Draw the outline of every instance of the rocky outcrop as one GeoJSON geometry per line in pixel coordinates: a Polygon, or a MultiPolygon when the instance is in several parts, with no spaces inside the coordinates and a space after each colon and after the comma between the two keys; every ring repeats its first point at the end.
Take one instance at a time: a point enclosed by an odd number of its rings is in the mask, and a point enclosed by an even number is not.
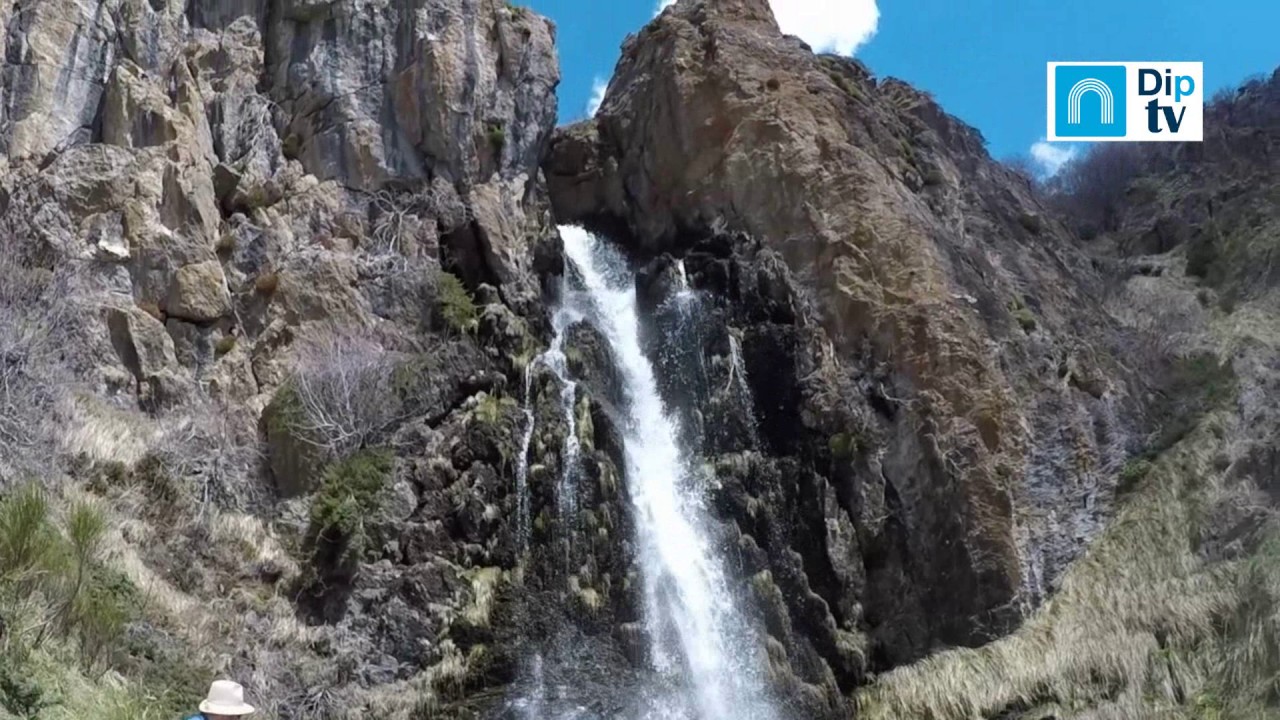
{"type": "MultiPolygon", "coordinates": [[[[608,95],[595,119],[558,131],[544,165],[557,217],[607,231],[643,255],[683,255],[693,284],[727,304],[726,320],[738,333],[771,471],[738,460],[724,511],[770,561],[759,568],[784,586],[795,632],[781,640],[796,652],[810,646],[846,689],[869,671],[897,665],[941,645],[978,644],[1010,630],[1100,526],[1130,437],[1127,381],[1106,353],[1112,330],[1095,299],[1098,278],[1073,238],[1048,216],[1026,182],[988,158],[979,133],[943,113],[929,97],[895,80],[878,80],[857,62],[815,55],[799,40],[781,35],[764,0],[683,0],[627,42],[608,95]],[[789,503],[790,488],[746,478],[796,478],[811,484],[789,503]]],[[[822,673],[800,672],[811,683],[822,673]]]]}
{"type": "MultiPolygon", "coordinates": [[[[479,651],[459,666],[457,656],[481,646],[492,592],[505,593],[518,560],[507,524],[514,425],[521,419],[506,388],[518,386],[517,358],[541,342],[543,279],[559,272],[559,249],[539,165],[556,118],[557,63],[551,22],[502,0],[422,0],[401,5],[275,0],[178,3],[134,0],[22,1],[0,10],[0,249],[44,288],[27,296],[0,293],[0,318],[12,308],[58,330],[59,346],[39,359],[77,377],[30,407],[48,416],[61,463],[38,458],[51,479],[59,467],[83,481],[98,472],[144,486],[153,507],[120,545],[138,583],[154,583],[182,601],[147,621],[162,640],[245,680],[271,717],[333,717],[341,705],[358,712],[404,712],[445,686],[454,692],[470,661],[478,677],[502,663],[479,651]],[[187,617],[229,584],[255,596],[231,614],[261,628],[276,597],[288,612],[276,619],[293,628],[295,612],[312,623],[285,640],[231,646],[231,632],[211,643],[194,636],[201,623],[229,623],[221,607],[187,617]],[[226,549],[210,532],[235,513],[287,536],[290,549],[261,574],[216,560],[226,549]],[[331,417],[346,441],[297,416],[360,374],[375,407],[348,405],[331,417]],[[364,490],[360,532],[349,524],[350,498],[334,488],[350,481],[364,490]],[[373,686],[417,682],[393,711],[373,686]],[[319,368],[322,382],[299,399],[296,380],[308,367],[319,368]],[[298,699],[319,687],[336,688],[323,702],[298,699]],[[400,456],[389,464],[377,450],[394,445],[400,456]],[[317,669],[340,653],[351,665],[317,669]],[[432,458],[421,468],[408,454],[432,458]]],[[[99,483],[107,507],[131,517],[117,485],[99,483]]],[[[0,321],[3,348],[17,326],[0,321]]],[[[500,635],[514,626],[494,617],[500,635]]]]}
{"type": "MultiPolygon", "coordinates": [[[[545,711],[624,715],[646,683],[649,657],[622,443],[627,395],[609,339],[576,316],[553,328],[549,311],[566,268],[554,224],[578,221],[621,242],[636,261],[642,343],[716,521],[708,532],[757,631],[777,705],[803,717],[879,716],[1056,716],[1084,708],[1133,717],[1150,697],[1216,714],[1219,696],[1256,700],[1206,647],[1269,653],[1249,638],[1273,638],[1275,572],[1259,552],[1274,516],[1276,364],[1270,204],[1277,80],[1255,82],[1210,111],[1225,130],[1201,147],[1155,147],[1132,166],[1122,198],[1109,196],[1099,237],[1083,245],[1026,180],[988,158],[981,136],[914,89],[780,34],[766,0],[680,0],[627,42],[607,99],[594,119],[556,131],[554,27],[506,0],[420,0],[398,5],[332,0],[24,0],[0,10],[0,272],[0,489],[37,475],[68,509],[85,501],[111,516],[94,602],[148,600],[123,612],[104,676],[63,663],[64,646],[97,647],[68,633],[40,649],[12,622],[0,668],[13,677],[64,664],[68,714],[130,697],[187,699],[216,672],[243,679],[268,718],[501,717],[518,699],[542,698],[545,711]],[[1125,519],[1103,530],[1117,504],[1125,519]]],[[[0,705],[37,696],[5,681],[0,705]]]]}

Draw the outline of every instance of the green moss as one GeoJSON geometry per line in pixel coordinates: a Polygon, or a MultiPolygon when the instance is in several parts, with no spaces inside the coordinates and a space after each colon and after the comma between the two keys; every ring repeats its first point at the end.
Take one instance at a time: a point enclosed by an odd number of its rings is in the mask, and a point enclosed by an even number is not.
{"type": "Polygon", "coordinates": [[[1136,489],[1138,485],[1149,473],[1153,464],[1145,458],[1136,458],[1127,462],[1120,471],[1118,478],[1118,492],[1127,493],[1136,489]]]}
{"type": "Polygon", "coordinates": [[[215,347],[215,356],[222,356],[230,352],[236,347],[237,339],[234,335],[225,335],[216,342],[215,347]]]}
{"type": "Polygon", "coordinates": [[[479,317],[478,309],[473,299],[459,278],[451,273],[442,270],[439,275],[438,288],[438,298],[441,317],[454,330],[465,333],[474,332],[478,325],[479,317]]]}
{"type": "Polygon", "coordinates": [[[505,145],[506,139],[506,135],[504,126],[501,122],[496,121],[488,123],[487,132],[487,138],[495,154],[501,154],[505,145]]]}
{"type": "Polygon", "coordinates": [[[576,426],[579,444],[585,451],[590,452],[594,447],[594,439],[595,435],[593,418],[591,411],[591,400],[585,393],[580,399],[576,407],[576,426]]]}
{"type": "Polygon", "coordinates": [[[496,425],[504,420],[510,410],[518,406],[514,399],[485,393],[481,393],[477,400],[476,406],[473,412],[473,417],[486,425],[496,425]]]}
{"type": "Polygon", "coordinates": [[[1029,334],[1036,330],[1038,323],[1035,316],[1022,300],[1021,298],[1014,298],[1008,305],[1009,312],[1025,333],[1029,334]]]}
{"type": "Polygon", "coordinates": [[[828,441],[828,447],[833,458],[841,461],[850,459],[856,455],[860,450],[862,446],[861,438],[856,434],[848,432],[843,432],[831,436],[828,441]]]}
{"type": "Polygon", "coordinates": [[[1036,330],[1038,324],[1036,319],[1029,309],[1025,308],[1020,308],[1013,313],[1015,319],[1025,333],[1029,334],[1036,330]]]}

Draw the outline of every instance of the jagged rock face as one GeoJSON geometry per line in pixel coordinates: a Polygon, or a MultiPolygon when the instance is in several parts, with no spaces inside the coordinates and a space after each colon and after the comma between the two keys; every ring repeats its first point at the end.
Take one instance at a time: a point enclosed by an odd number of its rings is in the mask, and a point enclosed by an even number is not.
{"type": "MultiPolygon", "coordinates": [[[[795,533],[752,538],[773,558],[795,550],[805,562],[774,561],[772,574],[815,587],[828,606],[827,615],[802,606],[810,590],[788,596],[799,636],[836,638],[812,627],[871,634],[870,668],[903,663],[940,644],[973,644],[1005,632],[1018,621],[1020,603],[1035,604],[1098,527],[1129,438],[1126,379],[1104,353],[1111,329],[1095,298],[1096,276],[1069,234],[1047,218],[1025,182],[989,159],[979,134],[942,112],[928,97],[896,81],[878,82],[856,62],[814,55],[799,40],[781,35],[764,0],[682,0],[628,42],[597,118],[557,132],[544,165],[558,219],[586,223],[625,239],[643,256],[702,254],[701,284],[729,301],[731,321],[743,328],[742,351],[759,408],[762,439],[782,478],[813,473],[815,485],[800,494],[795,533]],[[737,240],[707,240],[711,227],[742,231],[737,240]]],[[[842,686],[856,681],[863,668],[832,641],[822,640],[842,686]]],[[[751,494],[791,493],[765,484],[751,494]]]]}
{"type": "MultiPolygon", "coordinates": [[[[350,240],[359,215],[393,212],[401,225],[405,207],[368,210],[370,193],[406,191],[426,207],[407,208],[444,234],[464,228],[451,247],[475,281],[501,282],[526,297],[536,296],[530,264],[519,256],[529,228],[546,222],[539,209],[525,216],[525,199],[537,196],[538,157],[555,121],[554,89],[559,80],[550,23],[504,2],[423,2],[392,9],[339,3],[246,2],[205,7],[109,0],[103,3],[21,3],[6,10],[4,120],[0,141],[9,169],[9,185],[43,183],[28,201],[21,191],[11,201],[22,205],[59,193],[60,229],[43,225],[35,234],[89,233],[98,254],[132,260],[138,297],[164,308],[172,276],[185,266],[211,262],[230,215],[239,211],[258,227],[284,224],[277,231],[350,240]]],[[[205,304],[199,322],[228,314],[224,303],[205,304]]],[[[177,316],[188,311],[179,296],[177,316]]]]}
{"type": "MultiPolygon", "coordinates": [[[[504,0],[420,0],[402,4],[320,1],[23,0],[0,9],[0,252],[37,276],[59,281],[41,298],[67,302],[57,359],[75,372],[75,402],[59,408],[57,445],[87,463],[124,463],[123,475],[146,453],[195,453],[208,439],[192,419],[216,421],[240,454],[217,450],[217,461],[185,463],[173,481],[199,500],[129,550],[190,606],[226,623],[214,599],[225,582],[263,597],[297,598],[284,604],[311,623],[297,643],[269,644],[263,608],[233,610],[251,639],[226,637],[189,654],[218,653],[218,666],[245,679],[269,716],[291,717],[402,716],[433,688],[425,670],[497,637],[516,653],[516,620],[496,611],[489,631],[490,591],[502,609],[517,560],[511,475],[519,424],[516,357],[536,346],[544,323],[542,279],[560,273],[561,259],[539,163],[555,123],[558,71],[552,23],[504,0]],[[300,594],[283,571],[221,570],[206,526],[218,512],[246,511],[302,544],[309,504],[333,455],[289,433],[280,391],[297,374],[306,342],[334,331],[356,334],[389,357],[381,383],[397,410],[379,442],[398,451],[383,510],[368,517],[370,543],[354,576],[323,575],[341,590],[300,594]],[[128,418],[112,427],[113,441],[73,447],[97,413],[128,418]],[[189,429],[172,447],[148,447],[133,425],[189,429]],[[451,299],[464,315],[442,316],[444,271],[462,278],[451,299]],[[320,687],[338,688],[325,707],[296,699],[320,687]],[[417,683],[377,697],[373,685],[417,683]],[[213,465],[238,484],[210,480],[213,465]]],[[[484,658],[496,676],[509,671],[515,657],[484,658]]],[[[0,462],[0,486],[11,481],[8,462],[0,462]]],[[[177,621],[165,631],[185,640],[177,621]]],[[[308,563],[303,551],[285,563],[308,563]]]]}

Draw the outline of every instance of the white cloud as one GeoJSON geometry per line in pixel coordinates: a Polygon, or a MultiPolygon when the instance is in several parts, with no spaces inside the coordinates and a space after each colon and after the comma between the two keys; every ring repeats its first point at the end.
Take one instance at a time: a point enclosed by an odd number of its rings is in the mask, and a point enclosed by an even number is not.
{"type": "Polygon", "coordinates": [[[593,81],[591,96],[588,102],[587,109],[588,117],[594,117],[599,109],[604,100],[608,85],[606,80],[598,76],[593,81]]]}
{"type": "Polygon", "coordinates": [[[1066,144],[1052,144],[1043,139],[1031,145],[1030,152],[1031,158],[1037,165],[1042,177],[1052,177],[1058,173],[1064,165],[1076,157],[1078,150],[1077,146],[1066,144]]]}
{"type": "MultiPolygon", "coordinates": [[[[874,35],[878,25],[879,15],[877,0],[769,0],[782,32],[798,36],[819,52],[834,52],[844,55],[851,55],[874,35]]],[[[673,4],[676,0],[659,0],[655,14],[673,4]]]]}
{"type": "Polygon", "coordinates": [[[783,32],[798,36],[819,52],[835,52],[842,55],[851,55],[875,34],[878,25],[879,13],[876,0],[771,0],[773,11],[783,32]]]}

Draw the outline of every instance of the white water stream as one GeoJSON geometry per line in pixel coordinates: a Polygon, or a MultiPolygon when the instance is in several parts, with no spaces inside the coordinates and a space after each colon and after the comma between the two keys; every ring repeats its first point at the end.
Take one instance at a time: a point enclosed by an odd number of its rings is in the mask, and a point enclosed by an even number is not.
{"type": "Polygon", "coordinates": [[[624,442],[626,484],[634,516],[637,556],[643,576],[644,620],[653,668],[662,679],[661,689],[646,699],[639,717],[656,719],[721,720],[765,720],[775,716],[765,696],[761,667],[765,661],[736,607],[717,551],[709,540],[700,479],[679,443],[678,419],[663,406],[651,362],[642,349],[634,276],[623,258],[605,243],[579,228],[561,227],[566,256],[584,282],[583,298],[564,298],[565,307],[574,307],[610,343],[625,396],[621,431],[624,442]]]}

